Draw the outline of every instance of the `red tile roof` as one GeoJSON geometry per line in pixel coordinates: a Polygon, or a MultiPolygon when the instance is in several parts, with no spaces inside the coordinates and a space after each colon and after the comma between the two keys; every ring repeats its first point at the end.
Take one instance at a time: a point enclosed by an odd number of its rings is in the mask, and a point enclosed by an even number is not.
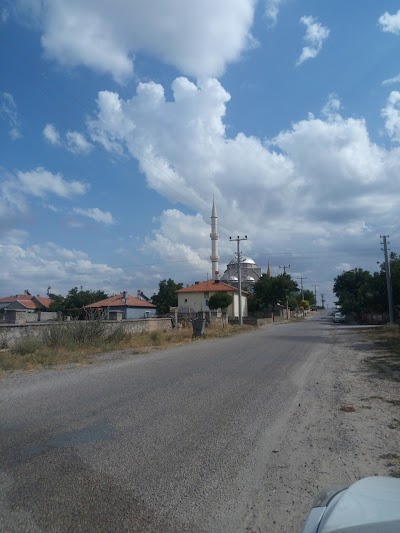
{"type": "Polygon", "coordinates": [[[10,303],[19,300],[32,300],[33,296],[24,294],[19,294],[15,295],[6,297],[0,298],[0,303],[10,303]]]}
{"type": "Polygon", "coordinates": [[[175,292],[179,293],[183,293],[204,292],[237,292],[236,288],[230,285],[223,282],[216,283],[215,280],[210,280],[196,283],[188,287],[180,289],[175,292]]]}
{"type": "Polygon", "coordinates": [[[31,301],[33,302],[37,302],[40,304],[35,303],[33,307],[31,306],[28,308],[34,308],[42,306],[48,308],[50,304],[54,301],[50,298],[24,294],[18,294],[11,296],[0,298],[0,303],[11,303],[16,301],[23,302],[27,302],[31,301]]]}
{"type": "Polygon", "coordinates": [[[90,308],[113,307],[139,307],[156,308],[156,306],[151,303],[130,295],[128,294],[126,297],[126,303],[123,294],[119,294],[92,304],[85,306],[85,308],[90,308]]]}
{"type": "Polygon", "coordinates": [[[43,297],[36,296],[38,297],[33,297],[34,299],[35,300],[39,302],[42,306],[48,308],[53,301],[51,298],[43,297]]]}
{"type": "Polygon", "coordinates": [[[27,309],[31,309],[35,310],[37,307],[37,305],[31,300],[23,300],[17,299],[19,300],[14,300],[16,301],[20,304],[27,309]]]}

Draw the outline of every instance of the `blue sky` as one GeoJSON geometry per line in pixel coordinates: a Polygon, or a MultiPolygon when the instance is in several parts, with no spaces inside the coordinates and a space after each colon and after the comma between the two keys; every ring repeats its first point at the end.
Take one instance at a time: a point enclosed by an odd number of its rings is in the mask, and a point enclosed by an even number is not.
{"type": "Polygon", "coordinates": [[[398,2],[354,0],[118,0],[112,2],[89,0],[19,0],[3,4],[0,12],[2,43],[0,63],[0,249],[1,255],[0,292],[3,296],[27,290],[42,295],[50,285],[53,292],[65,294],[72,286],[135,294],[138,288],[151,295],[164,277],[188,284],[211,275],[209,225],[213,195],[219,212],[221,272],[235,253],[229,235],[249,235],[242,249],[265,270],[269,259],[274,274],[281,272],[279,265],[290,264],[292,277],[306,276],[305,288],[315,288],[332,304],[332,279],[344,270],[360,266],[374,271],[382,257],[379,235],[389,233],[392,251],[400,252],[400,148],[400,14],[398,2]]]}

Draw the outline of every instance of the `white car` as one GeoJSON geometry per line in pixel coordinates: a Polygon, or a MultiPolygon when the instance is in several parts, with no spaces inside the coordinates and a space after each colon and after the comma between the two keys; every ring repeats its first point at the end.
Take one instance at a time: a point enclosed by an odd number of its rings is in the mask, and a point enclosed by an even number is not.
{"type": "Polygon", "coordinates": [[[398,533],[400,529],[400,480],[387,477],[374,476],[361,479],[347,488],[335,489],[325,489],[316,499],[301,533],[398,533]]]}
{"type": "Polygon", "coordinates": [[[338,323],[341,322],[345,322],[346,320],[346,315],[344,315],[340,312],[336,312],[334,315],[334,322],[338,323]]]}

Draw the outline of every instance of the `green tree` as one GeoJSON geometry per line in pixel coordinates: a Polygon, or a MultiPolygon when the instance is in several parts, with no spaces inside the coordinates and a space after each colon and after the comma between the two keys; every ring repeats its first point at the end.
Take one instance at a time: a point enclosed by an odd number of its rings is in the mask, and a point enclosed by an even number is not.
{"type": "Polygon", "coordinates": [[[333,291],[336,295],[338,304],[344,314],[352,314],[361,315],[363,311],[367,310],[370,306],[376,292],[375,284],[380,280],[376,277],[372,276],[371,273],[360,268],[356,268],[352,270],[344,272],[335,278],[334,283],[333,291]]]}
{"type": "Polygon", "coordinates": [[[301,308],[303,308],[303,310],[307,310],[310,306],[310,302],[308,300],[302,299],[304,300],[301,300],[299,305],[300,305],[301,308]]]}
{"type": "Polygon", "coordinates": [[[224,292],[218,292],[210,296],[209,301],[208,307],[212,310],[223,309],[225,309],[231,305],[233,301],[233,299],[232,295],[224,292]]]}
{"type": "Polygon", "coordinates": [[[50,304],[49,309],[51,311],[59,311],[77,317],[82,317],[83,313],[82,311],[83,307],[88,305],[108,298],[108,294],[101,290],[79,290],[76,286],[70,290],[65,298],[59,295],[55,297],[54,301],[50,304]]]}
{"type": "Polygon", "coordinates": [[[178,305],[178,297],[176,291],[184,287],[182,283],[176,283],[170,278],[167,280],[165,279],[159,282],[159,290],[157,294],[153,294],[151,299],[153,304],[157,306],[161,314],[165,314],[169,312],[170,307],[174,307],[178,305]]]}
{"type": "Polygon", "coordinates": [[[290,294],[298,290],[297,282],[293,281],[289,274],[281,274],[275,277],[270,277],[264,274],[259,279],[256,283],[254,289],[255,296],[259,302],[260,308],[265,308],[272,307],[272,311],[278,302],[285,304],[290,294]]]}
{"type": "MultiPolygon", "coordinates": [[[[309,302],[309,305],[316,305],[315,293],[312,290],[308,289],[304,289],[303,292],[303,299],[309,302]]],[[[301,292],[300,294],[300,300],[301,298],[301,292]]]]}

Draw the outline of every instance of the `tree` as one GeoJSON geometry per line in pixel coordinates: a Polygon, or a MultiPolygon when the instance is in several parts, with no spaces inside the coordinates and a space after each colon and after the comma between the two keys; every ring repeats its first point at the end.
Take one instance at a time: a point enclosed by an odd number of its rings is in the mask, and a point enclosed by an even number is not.
{"type": "Polygon", "coordinates": [[[254,291],[256,297],[259,302],[261,308],[267,308],[271,306],[273,310],[278,302],[286,303],[286,301],[290,294],[298,290],[297,282],[293,281],[289,274],[284,273],[274,277],[270,277],[265,274],[263,274],[255,284],[254,291]]]}
{"type": "Polygon", "coordinates": [[[310,302],[307,300],[303,299],[304,300],[301,300],[299,305],[301,306],[299,307],[304,309],[302,310],[307,310],[310,306],[310,302]]]}
{"type": "Polygon", "coordinates": [[[233,297],[229,294],[224,292],[220,292],[218,293],[214,293],[214,294],[210,296],[208,306],[211,310],[224,309],[225,309],[231,305],[233,301],[233,297]]]}
{"type": "Polygon", "coordinates": [[[170,307],[174,307],[178,305],[178,297],[176,291],[184,287],[182,283],[176,283],[170,278],[167,280],[165,279],[159,282],[159,292],[153,295],[151,299],[153,304],[157,306],[161,314],[165,314],[169,312],[170,307]]]}
{"type": "Polygon", "coordinates": [[[371,306],[374,295],[376,291],[373,283],[379,281],[367,271],[360,268],[356,268],[345,272],[335,278],[334,283],[333,291],[336,295],[338,299],[337,303],[344,314],[355,314],[360,315],[371,306]]]}
{"type": "MultiPolygon", "coordinates": [[[[303,299],[309,302],[309,305],[316,305],[317,303],[315,298],[315,294],[312,290],[308,289],[304,289],[303,292],[303,299]]],[[[300,300],[301,298],[301,293],[300,295],[300,300]]]]}
{"type": "Polygon", "coordinates": [[[79,290],[76,286],[70,290],[65,298],[59,295],[55,297],[49,308],[50,311],[60,311],[64,313],[67,313],[73,316],[82,316],[82,308],[88,305],[108,298],[108,294],[101,290],[94,291],[92,290],[79,290]]]}

